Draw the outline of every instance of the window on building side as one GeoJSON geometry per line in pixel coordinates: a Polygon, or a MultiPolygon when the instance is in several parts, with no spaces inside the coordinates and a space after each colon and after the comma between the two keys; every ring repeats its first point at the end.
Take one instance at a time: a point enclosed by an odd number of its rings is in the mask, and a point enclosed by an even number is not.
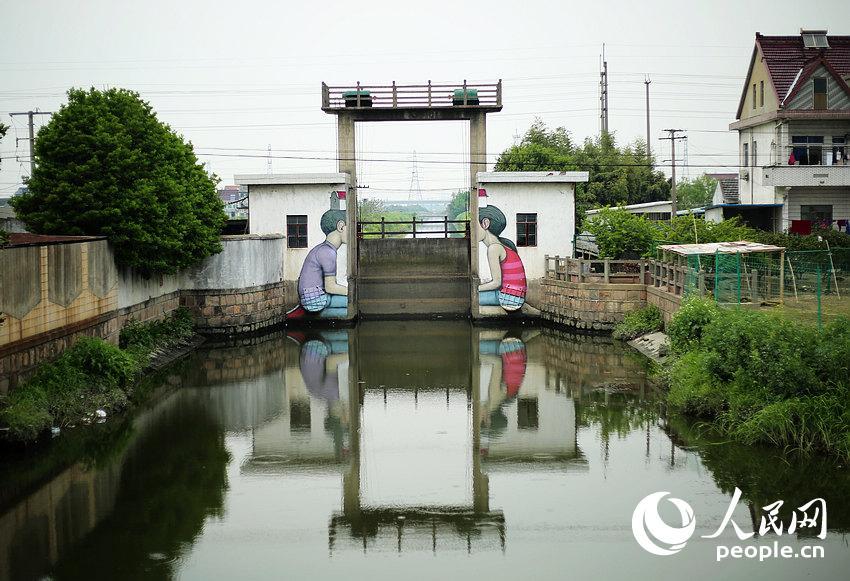
{"type": "Polygon", "coordinates": [[[832,215],[833,205],[801,205],[801,219],[823,224],[825,226],[831,225],[832,220],[832,215]]]}
{"type": "Polygon", "coordinates": [[[757,102],[756,101],[756,85],[757,84],[753,83],[752,90],[752,110],[756,109],[757,102]]]}
{"type": "Polygon", "coordinates": [[[537,213],[518,213],[516,218],[517,226],[517,230],[516,243],[518,247],[529,247],[537,246],[537,213]]]}
{"type": "Polygon", "coordinates": [[[535,398],[519,398],[517,401],[517,425],[518,429],[537,429],[539,426],[539,415],[538,400],[535,398]]]}
{"type": "Polygon", "coordinates": [[[752,145],[752,164],[753,166],[757,166],[757,142],[753,140],[752,145]]]}
{"type": "Polygon", "coordinates": [[[307,225],[307,215],[287,215],[287,246],[290,248],[308,248],[307,225]]]}
{"type": "Polygon", "coordinates": [[[743,143],[742,148],[742,164],[741,162],[742,167],[749,167],[749,143],[743,143]]]}
{"type": "Polygon", "coordinates": [[[760,96],[760,106],[764,108],[764,100],[765,96],[764,89],[764,80],[760,81],[760,90],[759,88],[760,96]]]}
{"type": "Polygon", "coordinates": [[[827,79],[823,77],[813,78],[813,90],[814,94],[813,101],[813,109],[827,109],[827,79]]]}

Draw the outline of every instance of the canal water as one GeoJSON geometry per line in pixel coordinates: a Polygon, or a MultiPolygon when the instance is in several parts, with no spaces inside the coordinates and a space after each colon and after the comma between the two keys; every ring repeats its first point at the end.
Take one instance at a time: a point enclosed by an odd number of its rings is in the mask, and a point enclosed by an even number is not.
{"type": "Polygon", "coordinates": [[[716,440],[705,427],[669,417],[640,357],[608,340],[530,327],[481,329],[462,322],[363,322],[354,329],[279,333],[238,345],[203,349],[152,379],[148,402],[133,415],[66,432],[38,450],[4,455],[0,464],[0,579],[392,579],[684,579],[846,579],[850,568],[849,470],[825,459],[787,459],[774,450],[755,449],[716,440]],[[692,519],[696,526],[689,539],[676,539],[649,526],[655,546],[679,551],[667,557],[650,554],[637,543],[631,521],[639,501],[654,492],[670,492],[656,509],[675,534],[692,519]],[[823,558],[716,559],[719,546],[776,544],[796,553],[811,545],[823,549],[823,558]],[[816,525],[787,532],[798,507],[820,497],[828,508],[824,540],[816,525]],[[732,523],[716,538],[705,539],[720,528],[738,487],[742,493],[729,516],[749,540],[739,541],[732,523]],[[775,521],[785,528],[758,531],[777,499],[775,521]],[[684,518],[669,497],[686,502],[695,516],[684,518]]]}

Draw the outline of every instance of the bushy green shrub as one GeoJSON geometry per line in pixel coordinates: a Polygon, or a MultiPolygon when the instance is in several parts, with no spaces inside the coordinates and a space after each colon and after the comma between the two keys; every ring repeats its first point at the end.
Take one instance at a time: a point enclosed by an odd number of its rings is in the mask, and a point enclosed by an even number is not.
{"type": "Polygon", "coordinates": [[[671,368],[668,404],[688,415],[713,418],[715,427],[737,440],[747,443],[766,443],[792,447],[803,451],[822,450],[850,457],[850,376],[848,370],[850,355],[850,321],[838,318],[821,331],[813,326],[798,323],[764,312],[736,309],[719,309],[703,300],[692,300],[685,303],[670,325],[672,343],[679,356],[671,368]]]}
{"type": "Polygon", "coordinates": [[[127,404],[130,380],[139,367],[131,355],[100,339],[94,338],[82,338],[53,362],[42,365],[28,381],[11,392],[7,404],[0,412],[0,420],[10,428],[10,434],[17,439],[31,439],[52,425],[62,426],[79,421],[99,408],[108,412],[123,408],[127,404]]]}
{"type": "Polygon", "coordinates": [[[595,240],[598,247],[600,256],[615,259],[634,259],[651,254],[658,233],[654,225],[643,216],[631,213],[622,208],[602,208],[599,212],[586,221],[585,226],[588,231],[595,236],[595,240]]]}
{"type": "Polygon", "coordinates": [[[670,337],[671,347],[674,353],[683,353],[698,345],[701,339],[704,327],[710,323],[719,314],[719,308],[713,300],[697,297],[685,298],[680,307],[673,317],[667,327],[667,333],[670,337]]]}
{"type": "Polygon", "coordinates": [[[134,393],[135,379],[140,370],[146,366],[152,351],[174,345],[193,333],[191,315],[186,309],[179,309],[165,321],[141,324],[133,323],[121,330],[121,348],[97,338],[82,338],[53,362],[41,365],[32,377],[22,385],[12,391],[0,413],[0,422],[8,427],[12,439],[29,440],[37,438],[43,431],[52,426],[65,426],[80,422],[100,408],[110,414],[126,407],[134,393]]]}
{"type": "Polygon", "coordinates": [[[647,306],[628,313],[622,322],[615,326],[613,333],[613,338],[621,340],[629,340],[645,334],[661,330],[663,327],[662,313],[658,307],[654,305],[647,305],[647,306]]]}
{"type": "Polygon", "coordinates": [[[9,240],[9,234],[4,230],[0,230],[0,247],[2,247],[8,244],[9,240]]]}

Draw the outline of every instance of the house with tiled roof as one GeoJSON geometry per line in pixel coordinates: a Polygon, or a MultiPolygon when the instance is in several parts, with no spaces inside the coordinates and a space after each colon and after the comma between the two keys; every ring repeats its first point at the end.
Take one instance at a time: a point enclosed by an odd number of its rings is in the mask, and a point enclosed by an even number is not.
{"type": "Polygon", "coordinates": [[[729,128],[738,132],[740,164],[737,182],[737,203],[723,192],[706,217],[740,215],[751,225],[765,229],[803,231],[818,223],[845,229],[850,218],[850,69],[850,36],[828,35],[826,30],[802,30],[798,36],[765,36],[757,33],[735,120],[729,128]]]}

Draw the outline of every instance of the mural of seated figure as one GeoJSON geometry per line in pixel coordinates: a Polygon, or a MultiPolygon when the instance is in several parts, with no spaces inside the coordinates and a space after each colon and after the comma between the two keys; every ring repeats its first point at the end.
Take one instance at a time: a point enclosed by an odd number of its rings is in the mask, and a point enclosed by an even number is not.
{"type": "Polygon", "coordinates": [[[326,237],[324,241],[310,250],[303,263],[298,280],[299,305],[287,313],[286,319],[309,318],[315,317],[334,319],[347,317],[347,286],[339,284],[336,279],[337,271],[337,254],[340,247],[347,242],[346,210],[330,209],[323,214],[320,221],[321,228],[326,237]]]}

